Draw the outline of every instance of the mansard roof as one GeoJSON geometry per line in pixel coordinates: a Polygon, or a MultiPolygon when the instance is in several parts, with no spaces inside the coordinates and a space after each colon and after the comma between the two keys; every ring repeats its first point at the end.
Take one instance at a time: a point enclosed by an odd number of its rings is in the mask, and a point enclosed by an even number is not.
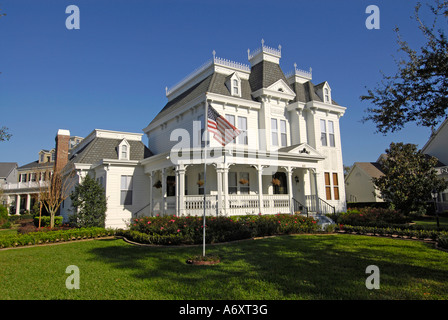
{"type": "Polygon", "coordinates": [[[283,72],[278,64],[270,61],[263,60],[251,68],[251,73],[249,78],[249,82],[251,87],[252,93],[262,88],[267,88],[277,81],[281,79],[286,83],[288,82],[283,72]]]}
{"type": "MultiPolygon", "coordinates": [[[[76,153],[69,156],[69,164],[82,163],[89,164],[93,164],[105,159],[113,159],[118,160],[118,146],[124,139],[116,139],[96,137],[85,145],[82,149],[78,150],[76,153]]],[[[130,146],[130,156],[129,160],[141,160],[146,158],[152,156],[152,152],[140,141],[127,140],[130,146]]]]}
{"type": "MultiPolygon", "coordinates": [[[[289,83],[279,64],[268,60],[262,60],[249,68],[242,70],[249,73],[249,80],[241,78],[241,99],[256,101],[252,96],[252,93],[260,89],[269,87],[280,79],[289,85],[296,95],[293,101],[297,101],[305,103],[312,101],[317,101],[322,102],[322,100],[317,94],[317,86],[324,84],[323,82],[316,86],[309,80],[303,83],[293,82],[295,83],[289,83]]],[[[229,89],[225,84],[227,79],[233,74],[223,74],[214,70],[211,74],[198,81],[181,93],[168,101],[162,109],[150,123],[152,124],[167,115],[202,95],[209,93],[214,93],[226,96],[231,96],[229,89]]],[[[215,60],[212,61],[200,68],[191,78],[209,68],[213,65],[215,60]]],[[[333,99],[331,104],[338,105],[333,99]]],[[[230,62],[231,63],[241,65],[241,64],[230,62]]]]}

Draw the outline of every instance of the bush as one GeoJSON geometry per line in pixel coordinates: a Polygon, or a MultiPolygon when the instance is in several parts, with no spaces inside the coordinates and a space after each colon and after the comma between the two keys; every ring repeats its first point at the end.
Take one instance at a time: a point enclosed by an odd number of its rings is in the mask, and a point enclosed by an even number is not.
{"type": "MultiPolygon", "coordinates": [[[[231,241],[280,234],[305,233],[318,232],[318,226],[315,219],[286,214],[279,214],[277,215],[252,215],[236,217],[206,217],[206,243],[214,243],[231,241]]],[[[203,242],[203,217],[188,217],[165,216],[163,217],[145,217],[133,220],[128,231],[121,230],[120,234],[136,242],[156,244],[199,244],[203,242]]]]}
{"type": "Polygon", "coordinates": [[[440,248],[447,249],[448,249],[448,235],[444,234],[446,235],[439,235],[437,239],[437,244],[440,248]]]}
{"type": "MultiPolygon", "coordinates": [[[[41,219],[41,227],[49,227],[51,218],[50,216],[42,216],[41,219]]],[[[59,227],[62,225],[63,217],[61,216],[55,216],[54,219],[54,227],[59,227]]],[[[37,216],[38,217],[34,217],[34,225],[37,227],[39,227],[39,217],[37,216]]]]}
{"type": "Polygon", "coordinates": [[[0,248],[14,247],[30,245],[59,242],[64,241],[70,241],[82,239],[97,238],[114,235],[116,231],[102,228],[82,228],[78,229],[62,230],[44,232],[41,231],[24,234],[10,235],[0,237],[0,248]]]}
{"type": "Polygon", "coordinates": [[[0,205],[0,228],[5,228],[8,222],[8,212],[7,208],[2,205],[0,205]]]}
{"type": "Polygon", "coordinates": [[[353,209],[349,209],[346,213],[342,213],[338,215],[336,219],[337,223],[352,225],[362,226],[384,224],[402,224],[406,223],[411,222],[411,219],[399,211],[390,209],[366,207],[366,208],[353,209]]]}

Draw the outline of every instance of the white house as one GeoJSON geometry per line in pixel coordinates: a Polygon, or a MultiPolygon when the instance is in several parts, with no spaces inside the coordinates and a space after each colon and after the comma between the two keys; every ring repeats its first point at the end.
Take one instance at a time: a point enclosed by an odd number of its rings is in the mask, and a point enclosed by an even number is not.
{"type": "Polygon", "coordinates": [[[351,168],[345,179],[346,198],[348,203],[354,202],[358,203],[379,202],[384,202],[379,191],[375,186],[371,178],[380,178],[383,174],[378,158],[377,162],[355,162],[351,168]]]}
{"type": "MultiPolygon", "coordinates": [[[[445,164],[448,164],[448,118],[443,121],[443,122],[437,130],[433,132],[431,136],[422,149],[423,153],[437,158],[440,161],[435,169],[436,169],[440,177],[448,180],[448,166],[445,164]]],[[[448,189],[438,195],[437,203],[439,211],[444,211],[448,210],[448,189]]]]}
{"type": "MultiPolygon", "coordinates": [[[[166,89],[167,103],[156,116],[143,130],[148,139],[148,146],[143,146],[140,134],[95,130],[76,147],[68,162],[78,173],[78,178],[87,173],[94,173],[106,188],[108,207],[106,224],[110,227],[122,227],[124,222],[134,217],[157,214],[203,215],[204,197],[207,215],[229,215],[291,213],[295,211],[324,213],[345,210],[345,192],[339,119],[347,110],[332,99],[333,92],[328,82],[313,85],[311,72],[299,70],[295,65],[291,72],[284,74],[280,66],[281,50],[265,46],[262,41],[262,46],[254,51],[248,50],[249,65],[220,58],[213,53],[212,58],[172,88],[166,89]],[[242,132],[237,138],[224,147],[210,136],[206,138],[205,117],[206,106],[210,106],[242,132]],[[206,157],[206,177],[203,176],[206,157]]],[[[70,205],[67,201],[62,212],[67,216],[70,205]]]]}

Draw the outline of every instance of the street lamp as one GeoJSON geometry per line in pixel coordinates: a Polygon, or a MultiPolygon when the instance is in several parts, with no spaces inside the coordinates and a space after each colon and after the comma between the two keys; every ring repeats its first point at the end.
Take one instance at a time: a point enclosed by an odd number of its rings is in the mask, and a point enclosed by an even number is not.
{"type": "Polygon", "coordinates": [[[437,207],[436,202],[438,195],[438,191],[436,189],[433,189],[432,193],[431,191],[431,195],[433,199],[435,211],[437,222],[437,228],[439,228],[439,220],[437,207]]]}

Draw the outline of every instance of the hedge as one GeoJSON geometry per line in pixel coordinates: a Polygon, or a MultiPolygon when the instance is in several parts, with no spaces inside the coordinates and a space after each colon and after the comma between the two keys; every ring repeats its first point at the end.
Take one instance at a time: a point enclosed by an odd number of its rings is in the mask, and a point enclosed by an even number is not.
{"type": "Polygon", "coordinates": [[[409,239],[428,240],[435,241],[439,247],[443,248],[448,249],[448,231],[439,231],[432,229],[423,229],[401,228],[388,227],[384,228],[378,227],[358,226],[344,225],[340,225],[336,228],[340,231],[348,233],[361,234],[373,235],[390,237],[411,238],[409,239]]]}
{"type": "MultiPolygon", "coordinates": [[[[41,219],[41,227],[49,227],[50,225],[51,217],[49,216],[42,216],[41,219]]],[[[55,216],[54,219],[54,227],[58,227],[62,225],[63,217],[61,216],[55,216]]],[[[34,224],[37,228],[39,225],[39,217],[37,216],[35,217],[34,218],[34,224]]]]}
{"type": "MultiPolygon", "coordinates": [[[[278,214],[274,215],[251,215],[235,217],[206,217],[206,243],[215,243],[232,241],[272,235],[302,233],[308,233],[319,232],[319,227],[313,218],[306,218],[301,216],[286,214],[278,214]]],[[[117,231],[117,235],[123,236],[132,241],[141,243],[166,245],[171,244],[198,244],[203,242],[203,217],[186,216],[188,217],[165,216],[161,217],[145,217],[133,220],[130,226],[130,230],[121,230],[117,231]]]]}
{"type": "Polygon", "coordinates": [[[114,230],[99,228],[81,228],[79,229],[62,230],[43,232],[42,231],[23,234],[0,236],[0,248],[17,247],[21,246],[60,242],[77,240],[82,239],[86,239],[97,238],[116,235],[114,230]]]}

